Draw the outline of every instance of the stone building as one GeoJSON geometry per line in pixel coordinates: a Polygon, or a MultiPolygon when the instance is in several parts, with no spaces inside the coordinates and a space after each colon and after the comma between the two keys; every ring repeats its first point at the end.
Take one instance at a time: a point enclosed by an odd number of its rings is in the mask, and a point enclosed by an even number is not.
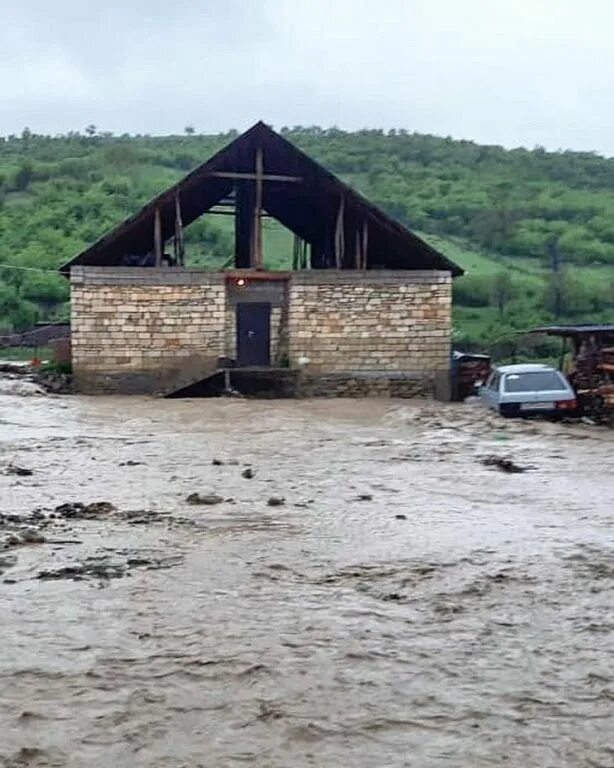
{"type": "Polygon", "coordinates": [[[401,397],[423,392],[445,395],[449,375],[452,277],[463,273],[459,267],[354,191],[264,124],[259,123],[61,268],[71,281],[72,364],[77,385],[83,392],[200,393],[212,382],[247,381],[265,372],[286,382],[299,394],[386,394],[401,397]],[[186,267],[183,228],[202,215],[234,213],[235,229],[234,264],[221,272],[186,267]],[[292,269],[271,272],[263,268],[261,221],[266,214],[276,219],[295,234],[292,269]],[[165,244],[172,242],[173,256],[165,256],[165,244]]]}

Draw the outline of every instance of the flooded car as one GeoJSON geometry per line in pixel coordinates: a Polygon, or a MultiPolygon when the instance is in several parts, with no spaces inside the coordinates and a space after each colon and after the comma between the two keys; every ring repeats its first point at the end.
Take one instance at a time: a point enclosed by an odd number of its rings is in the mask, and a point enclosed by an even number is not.
{"type": "Polygon", "coordinates": [[[490,408],[505,416],[520,416],[536,414],[559,415],[575,411],[577,406],[573,389],[562,373],[550,366],[543,364],[515,364],[494,368],[484,386],[479,389],[480,398],[490,408]]]}

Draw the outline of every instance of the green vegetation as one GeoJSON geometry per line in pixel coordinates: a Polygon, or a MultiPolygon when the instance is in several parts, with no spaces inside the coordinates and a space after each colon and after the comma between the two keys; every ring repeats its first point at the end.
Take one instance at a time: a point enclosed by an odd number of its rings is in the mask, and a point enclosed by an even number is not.
{"type": "MultiPolygon", "coordinates": [[[[283,134],[466,269],[467,274],[455,282],[454,316],[456,344],[471,348],[494,348],[526,327],[555,320],[573,322],[612,320],[614,302],[614,160],[587,153],[510,150],[401,131],[346,131],[300,127],[282,130],[283,134]]],[[[85,131],[60,137],[37,136],[26,128],[21,135],[0,139],[0,328],[24,328],[39,319],[57,319],[67,316],[68,286],[53,270],[236,136],[235,132],[214,136],[197,134],[190,125],[182,137],[110,136],[89,125],[85,131]]],[[[185,230],[189,264],[213,267],[222,265],[232,254],[232,220],[227,217],[204,217],[185,230]]],[[[279,224],[265,222],[265,263],[272,268],[290,265],[292,238],[279,224]]]]}

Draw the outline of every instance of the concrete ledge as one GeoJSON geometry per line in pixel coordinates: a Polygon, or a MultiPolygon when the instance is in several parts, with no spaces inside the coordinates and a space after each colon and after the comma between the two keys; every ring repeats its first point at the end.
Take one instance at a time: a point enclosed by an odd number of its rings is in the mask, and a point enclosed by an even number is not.
{"type": "Polygon", "coordinates": [[[158,285],[165,286],[188,285],[224,285],[225,277],[223,273],[204,270],[187,270],[179,268],[116,267],[90,267],[76,266],[71,268],[70,276],[72,285],[158,285]]]}
{"type": "MultiPolygon", "coordinates": [[[[224,272],[216,272],[200,269],[137,267],[107,267],[73,266],[70,273],[71,283],[75,285],[101,284],[108,285],[223,285],[230,276],[224,272]]],[[[289,274],[290,285],[308,285],[405,284],[445,284],[451,282],[451,273],[446,271],[426,270],[320,270],[295,271],[289,274]]],[[[266,280],[267,272],[262,272],[257,274],[260,281],[266,280]]],[[[249,280],[249,272],[244,276],[249,280]]],[[[278,274],[272,271],[271,276],[278,274]]]]}
{"type": "Polygon", "coordinates": [[[435,393],[435,378],[433,374],[423,373],[397,372],[350,372],[332,373],[302,373],[298,381],[297,395],[301,397],[362,397],[403,398],[432,397],[435,393]]]}
{"type": "Polygon", "coordinates": [[[73,379],[75,391],[81,394],[94,395],[114,394],[129,395],[136,395],[153,394],[159,392],[161,388],[160,376],[154,371],[142,371],[140,372],[121,373],[99,372],[78,372],[73,375],[73,379]]]}
{"type": "Polygon", "coordinates": [[[393,284],[403,285],[410,284],[444,284],[451,283],[451,273],[446,271],[428,270],[369,270],[365,271],[357,270],[306,270],[291,273],[290,285],[320,285],[393,284]]]}
{"type": "Polygon", "coordinates": [[[73,379],[76,391],[85,394],[161,394],[184,387],[209,375],[218,368],[218,357],[207,358],[196,355],[191,358],[178,358],[172,364],[150,368],[115,370],[94,370],[79,366],[74,370],[73,379]]]}

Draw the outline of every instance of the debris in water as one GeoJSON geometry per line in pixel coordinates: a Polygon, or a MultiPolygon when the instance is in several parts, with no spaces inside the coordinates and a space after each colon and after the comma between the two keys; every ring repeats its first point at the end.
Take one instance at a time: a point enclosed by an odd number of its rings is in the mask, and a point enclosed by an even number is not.
{"type": "Polygon", "coordinates": [[[113,562],[106,556],[94,556],[86,558],[83,562],[78,562],[60,567],[56,569],[43,570],[37,573],[37,580],[83,580],[88,578],[106,581],[132,575],[130,571],[135,568],[142,568],[149,570],[168,569],[181,563],[182,557],[162,557],[158,558],[144,557],[137,554],[128,557],[122,562],[113,562]]]}
{"type": "Polygon", "coordinates": [[[246,479],[253,479],[254,475],[254,471],[250,466],[242,471],[242,477],[246,479]]]}
{"type": "Polygon", "coordinates": [[[0,575],[5,571],[3,570],[13,567],[17,562],[17,558],[14,556],[9,555],[9,556],[0,557],[0,575]]]}
{"type": "Polygon", "coordinates": [[[223,466],[224,464],[225,463],[221,460],[217,458],[214,458],[212,461],[212,465],[215,466],[223,466]]]}
{"type": "Polygon", "coordinates": [[[395,517],[395,519],[400,520],[407,520],[407,516],[404,514],[396,514],[395,517]]]}
{"type": "Polygon", "coordinates": [[[285,498],[281,497],[269,497],[268,502],[267,500],[267,505],[271,507],[277,507],[285,505],[285,498]]]}
{"type": "Polygon", "coordinates": [[[8,549],[20,545],[21,541],[17,535],[13,533],[11,533],[6,536],[4,540],[1,544],[2,549],[8,549]]]}
{"type": "Polygon", "coordinates": [[[515,464],[511,459],[495,456],[489,456],[482,459],[482,464],[485,466],[494,467],[506,473],[522,473],[533,467],[525,467],[515,464]]]}
{"type": "Polygon", "coordinates": [[[126,466],[136,466],[141,465],[144,463],[139,461],[133,460],[128,460],[124,462],[122,462],[118,465],[121,467],[126,466]]]}
{"type": "Polygon", "coordinates": [[[34,528],[25,528],[17,532],[10,532],[0,544],[0,549],[8,549],[29,544],[38,544],[47,542],[45,536],[38,530],[34,528]]]}
{"type": "Polygon", "coordinates": [[[108,515],[116,511],[115,506],[109,502],[105,501],[95,502],[86,505],[80,502],[66,503],[60,505],[55,508],[54,513],[58,516],[67,519],[94,519],[108,515]]]}
{"type": "Polygon", "coordinates": [[[37,544],[46,542],[46,538],[40,531],[35,528],[27,527],[20,531],[18,535],[22,543],[27,544],[37,544]]]}
{"type": "Polygon", "coordinates": [[[202,495],[196,492],[189,494],[186,498],[186,503],[193,505],[216,505],[224,502],[224,498],[216,494],[208,494],[202,495]]]}
{"type": "Polygon", "coordinates": [[[31,469],[12,464],[10,464],[6,467],[5,474],[9,475],[22,476],[29,476],[33,475],[33,470],[31,469]]]}
{"type": "Polygon", "coordinates": [[[365,493],[361,493],[357,498],[358,501],[371,501],[374,499],[373,498],[372,494],[365,493]]]}
{"type": "Polygon", "coordinates": [[[126,570],[124,566],[101,562],[97,562],[91,560],[83,564],[79,564],[64,566],[55,570],[46,570],[40,571],[37,575],[38,580],[59,580],[63,579],[80,580],[88,577],[106,580],[124,577],[126,570]]]}

